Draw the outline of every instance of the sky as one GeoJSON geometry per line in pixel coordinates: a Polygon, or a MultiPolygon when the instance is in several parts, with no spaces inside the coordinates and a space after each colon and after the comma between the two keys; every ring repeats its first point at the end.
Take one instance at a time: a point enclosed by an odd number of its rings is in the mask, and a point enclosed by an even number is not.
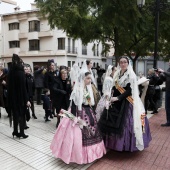
{"type": "Polygon", "coordinates": [[[29,4],[34,2],[34,0],[15,0],[13,1],[17,2],[17,4],[20,8],[21,11],[30,10],[31,10],[31,5],[29,4]]]}

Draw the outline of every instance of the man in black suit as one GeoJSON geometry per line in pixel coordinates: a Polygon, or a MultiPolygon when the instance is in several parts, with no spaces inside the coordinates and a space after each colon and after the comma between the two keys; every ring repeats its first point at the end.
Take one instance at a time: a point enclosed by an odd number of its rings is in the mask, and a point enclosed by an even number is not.
{"type": "MultiPolygon", "coordinates": [[[[170,126],[170,103],[169,105],[170,99],[170,66],[169,69],[165,72],[164,70],[160,69],[157,70],[161,73],[162,73],[161,75],[162,79],[166,82],[166,86],[165,97],[165,104],[166,116],[167,122],[165,124],[161,124],[161,126],[168,127],[166,126],[170,126]]],[[[170,65],[170,59],[169,61],[169,67],[170,65]]]]}

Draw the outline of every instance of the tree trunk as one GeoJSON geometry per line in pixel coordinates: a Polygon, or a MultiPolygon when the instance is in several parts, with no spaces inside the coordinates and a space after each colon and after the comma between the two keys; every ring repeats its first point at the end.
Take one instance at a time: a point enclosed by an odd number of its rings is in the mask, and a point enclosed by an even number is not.
{"type": "Polygon", "coordinates": [[[118,64],[119,56],[120,58],[119,49],[119,39],[118,30],[115,26],[114,31],[114,35],[115,43],[114,41],[115,45],[115,53],[114,54],[116,62],[116,66],[118,64]]]}
{"type": "Polygon", "coordinates": [[[136,55],[132,61],[133,61],[133,69],[136,74],[137,69],[136,71],[136,62],[139,56],[137,53],[136,55]]]}

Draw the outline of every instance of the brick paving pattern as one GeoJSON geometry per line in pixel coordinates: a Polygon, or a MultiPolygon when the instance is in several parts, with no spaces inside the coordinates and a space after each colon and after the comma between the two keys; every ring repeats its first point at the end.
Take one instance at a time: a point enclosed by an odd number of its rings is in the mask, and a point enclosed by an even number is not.
{"type": "Polygon", "coordinates": [[[102,158],[96,162],[90,167],[89,166],[88,170],[170,170],[170,127],[161,127],[160,124],[165,123],[165,111],[162,107],[162,109],[160,109],[159,113],[153,116],[149,119],[151,132],[152,136],[152,140],[148,148],[141,152],[140,151],[131,153],[129,152],[122,152],[110,151],[102,158]]]}

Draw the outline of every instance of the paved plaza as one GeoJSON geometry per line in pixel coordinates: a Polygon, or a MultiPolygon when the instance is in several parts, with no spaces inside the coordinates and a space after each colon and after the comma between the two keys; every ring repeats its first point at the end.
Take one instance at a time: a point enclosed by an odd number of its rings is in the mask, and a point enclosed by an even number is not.
{"type": "Polygon", "coordinates": [[[42,109],[42,105],[35,105],[35,109],[38,119],[31,119],[28,123],[29,129],[25,130],[25,134],[27,134],[30,136],[26,139],[19,139],[15,137],[13,140],[12,134],[13,128],[10,128],[9,124],[9,120],[6,113],[4,109],[2,109],[2,115],[0,121],[0,170],[67,170],[73,170],[71,169],[79,170],[79,169],[83,170],[88,168],[92,164],[83,165],[71,164],[67,165],[62,161],[53,157],[50,149],[50,145],[56,129],[56,123],[57,119],[55,118],[50,122],[45,123],[44,118],[44,110],[42,109]]]}
{"type": "MultiPolygon", "coordinates": [[[[12,133],[13,129],[9,125],[9,121],[7,117],[6,113],[4,109],[2,109],[2,116],[0,120],[0,170],[64,170],[75,169],[86,170],[84,169],[93,170],[141,170],[151,170],[149,169],[158,170],[170,170],[170,127],[161,127],[160,124],[165,122],[165,109],[160,109],[159,113],[153,116],[149,119],[152,136],[152,141],[149,147],[142,152],[136,152],[132,153],[128,152],[119,152],[109,151],[104,157],[97,161],[92,164],[83,165],[71,164],[67,165],[62,161],[53,157],[51,153],[50,146],[53,136],[55,132],[56,118],[52,119],[52,121],[45,123],[44,118],[44,111],[41,106],[36,105],[35,108],[38,119],[31,119],[28,123],[29,129],[24,132],[30,136],[26,139],[19,139],[15,137],[13,140],[12,133]]],[[[152,115],[148,115],[149,117],[152,115]]]]}

